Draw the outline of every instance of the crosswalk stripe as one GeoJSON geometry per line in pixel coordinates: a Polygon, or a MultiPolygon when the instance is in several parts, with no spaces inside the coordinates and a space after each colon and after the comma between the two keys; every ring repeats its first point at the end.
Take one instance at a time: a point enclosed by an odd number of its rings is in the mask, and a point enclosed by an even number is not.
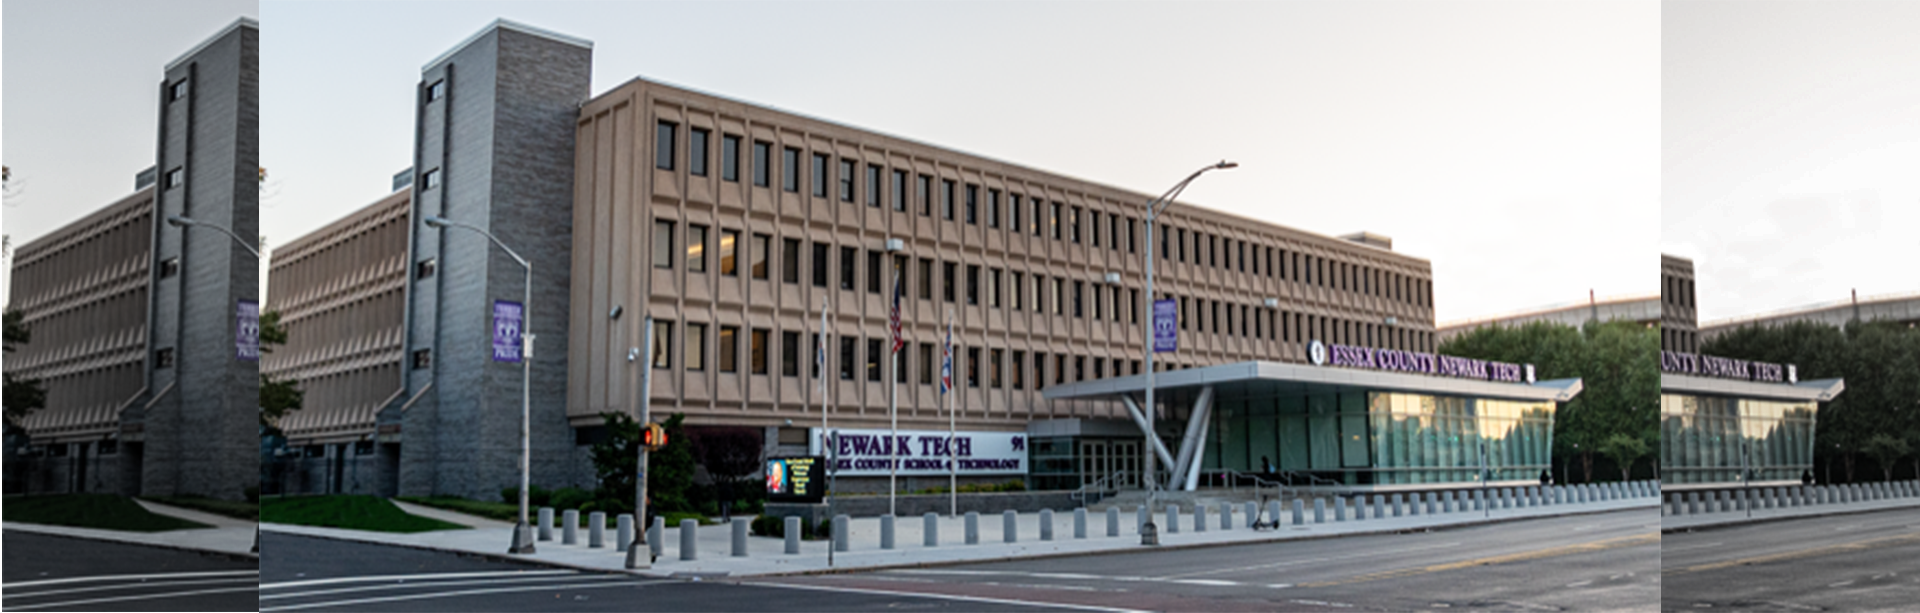
{"type": "MultiPolygon", "coordinates": [[[[398,583],[309,591],[300,591],[261,595],[260,601],[290,598],[299,598],[346,593],[419,588],[437,588],[483,584],[498,584],[514,582],[561,581],[575,579],[576,577],[563,577],[542,576],[536,577],[502,578],[479,579],[467,581],[421,582],[398,583]]],[[[630,577],[614,575],[608,575],[600,579],[608,581],[618,581],[630,579],[630,577]]],[[[593,579],[593,577],[577,577],[582,579],[593,579]]]]}
{"type": "Polygon", "coordinates": [[[73,607],[134,600],[147,601],[168,598],[239,592],[254,592],[257,588],[250,585],[243,587],[148,594],[144,594],[70,601],[39,603],[28,605],[6,605],[6,610],[28,610],[55,607],[73,607]]]}
{"type": "Polygon", "coordinates": [[[227,577],[248,575],[255,576],[259,574],[259,570],[236,570],[234,571],[203,571],[171,573],[91,576],[73,577],[6,583],[0,583],[0,588],[9,590],[44,585],[106,581],[209,577],[227,577]]]}
{"type": "Polygon", "coordinates": [[[574,570],[517,570],[509,571],[438,573],[399,575],[377,575],[342,577],[265,583],[259,585],[261,590],[346,583],[378,581],[399,581],[524,576],[581,574],[574,570]]]}
{"type": "Polygon", "coordinates": [[[244,582],[250,586],[257,586],[257,581],[246,577],[234,577],[232,578],[200,579],[182,581],[117,583],[109,585],[41,591],[22,592],[17,590],[9,590],[4,596],[9,599],[28,599],[67,594],[158,587],[169,587],[223,583],[244,582]]]}
{"type": "Polygon", "coordinates": [[[305,603],[276,607],[262,607],[260,611],[281,611],[309,609],[327,607],[344,607],[380,603],[491,594],[545,590],[588,589],[614,587],[639,587],[667,583],[677,583],[677,580],[657,580],[642,582],[610,582],[604,581],[593,583],[562,585],[548,585],[426,593],[350,600],[305,603]]]}

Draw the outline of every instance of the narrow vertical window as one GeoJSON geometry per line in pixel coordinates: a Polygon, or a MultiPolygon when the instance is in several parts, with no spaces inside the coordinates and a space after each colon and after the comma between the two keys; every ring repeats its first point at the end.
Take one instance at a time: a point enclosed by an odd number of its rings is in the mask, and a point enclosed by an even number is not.
{"type": "Polygon", "coordinates": [[[1061,218],[1061,205],[1057,202],[1053,202],[1050,207],[1050,216],[1051,238],[1058,241],[1062,237],[1061,218]]]}
{"type": "Polygon", "coordinates": [[[908,201],[906,189],[906,182],[907,172],[895,169],[892,173],[892,192],[891,209],[897,212],[906,212],[908,201]]]}
{"type": "Polygon", "coordinates": [[[1001,192],[995,188],[988,191],[987,208],[987,217],[988,227],[997,229],[1000,225],[1000,212],[1001,192]]]}
{"type": "Polygon", "coordinates": [[[727,276],[737,276],[737,245],[740,234],[738,230],[723,230],[720,237],[720,273],[727,276]]]}
{"type": "Polygon", "coordinates": [[[795,331],[783,331],[781,341],[782,376],[787,377],[798,377],[800,348],[800,334],[795,331]]]}
{"type": "Polygon", "coordinates": [[[867,382],[880,382],[882,378],[881,358],[883,352],[881,339],[868,339],[866,350],[866,360],[867,382]]]}
{"type": "Polygon", "coordinates": [[[1014,194],[1008,194],[1008,221],[1010,231],[1016,234],[1023,232],[1022,220],[1021,196],[1014,194]]]}
{"type": "Polygon", "coordinates": [[[993,389],[999,389],[1003,387],[1002,374],[1002,369],[1004,354],[1004,350],[996,348],[989,351],[988,372],[989,386],[993,389]]]}
{"type": "Polygon", "coordinates": [[[721,157],[722,169],[722,180],[730,182],[739,182],[739,161],[741,137],[736,135],[727,134],[723,136],[721,157]]]}
{"type": "Polygon", "coordinates": [[[763,141],[754,141],[752,152],[752,161],[753,185],[763,187],[770,186],[770,150],[771,144],[763,141]]]}
{"type": "Polygon", "coordinates": [[[707,237],[708,227],[703,225],[695,224],[689,224],[688,231],[687,258],[687,267],[690,272],[704,273],[707,269],[706,256],[707,237]]]}
{"type": "Polygon", "coordinates": [[[840,338],[839,367],[838,371],[840,380],[849,381],[854,380],[854,371],[856,363],[856,339],[844,336],[840,338]]]}
{"type": "Polygon", "coordinates": [[[787,238],[783,240],[782,266],[783,270],[783,282],[793,284],[799,283],[800,275],[801,243],[798,239],[787,238]]]}
{"type": "Polygon", "coordinates": [[[664,369],[671,367],[672,321],[655,320],[653,334],[653,345],[651,349],[651,362],[653,368],[664,369]]]}
{"type": "Polygon", "coordinates": [[[1099,211],[1095,210],[1089,210],[1089,230],[1091,246],[1097,248],[1101,246],[1101,215],[1099,211]]]}
{"type": "Polygon", "coordinates": [[[978,388],[980,377],[979,367],[980,359],[980,349],[976,347],[971,347],[966,349],[966,370],[967,386],[970,388],[978,388]]]}
{"type": "Polygon", "coordinates": [[[760,328],[751,330],[750,337],[750,374],[761,375],[768,375],[768,362],[767,345],[769,338],[769,330],[760,328]]]}
{"type": "Polygon", "coordinates": [[[689,168],[690,174],[694,176],[708,176],[708,146],[710,134],[709,130],[693,127],[690,131],[689,168]]]}
{"type": "Polygon", "coordinates": [[[858,251],[856,247],[841,247],[840,252],[840,290],[851,290],[855,289],[856,270],[858,259],[857,255],[858,251]]]}
{"type": "Polygon", "coordinates": [[[951,221],[955,219],[955,181],[943,179],[941,182],[942,189],[941,194],[941,204],[942,218],[946,220],[951,221]]]}
{"type": "Polygon", "coordinates": [[[956,274],[957,264],[952,262],[945,262],[943,265],[943,298],[945,302],[952,303],[956,301],[956,274]]]}
{"type": "Polygon", "coordinates": [[[1025,351],[1016,350],[1011,353],[1011,362],[1009,366],[1009,373],[1011,380],[1011,386],[1013,390],[1020,390],[1024,389],[1024,383],[1025,351]]]}
{"type": "Polygon", "coordinates": [[[675,138],[678,124],[661,120],[657,125],[656,134],[656,168],[664,170],[674,170],[675,138]]]}
{"type": "Polygon", "coordinates": [[[674,247],[673,239],[675,222],[666,220],[656,220],[654,225],[653,244],[653,267],[663,269],[672,269],[674,247]]]}
{"type": "Polygon", "coordinates": [[[838,183],[840,187],[840,201],[851,203],[855,201],[855,175],[857,166],[852,160],[844,158],[840,160],[838,183]]]}
{"type": "Polygon", "coordinates": [[[811,172],[812,178],[811,192],[814,197],[825,198],[828,194],[828,167],[829,159],[827,155],[815,153],[811,156],[812,160],[811,172]]]}
{"type": "Polygon", "coordinates": [[[750,247],[751,267],[750,273],[752,279],[764,280],[768,279],[769,272],[768,260],[771,236],[765,234],[755,233],[750,247]]]}
{"type": "Polygon", "coordinates": [[[738,326],[723,326],[719,330],[717,350],[718,364],[719,371],[725,373],[737,373],[738,326]]]}
{"type": "Polygon", "coordinates": [[[1081,207],[1077,206],[1070,207],[1070,216],[1068,219],[1068,233],[1070,237],[1070,242],[1078,245],[1081,241],[1081,226],[1080,222],[1081,212],[1081,207]]]}
{"type": "Polygon", "coordinates": [[[927,175],[921,174],[916,177],[917,198],[921,206],[921,216],[931,216],[932,206],[931,177],[927,175]]]}
{"type": "Polygon", "coordinates": [[[920,258],[918,261],[918,268],[917,275],[919,279],[919,298],[923,300],[932,300],[934,282],[933,271],[933,263],[931,259],[927,258],[920,258]]]}
{"type": "Polygon", "coordinates": [[[881,207],[882,187],[882,168],[876,165],[867,165],[867,196],[866,201],[868,206],[876,208],[881,207]]]}
{"type": "Polygon", "coordinates": [[[881,252],[874,250],[867,250],[867,292],[874,294],[881,294],[882,276],[883,269],[881,252]]]}
{"type": "Polygon", "coordinates": [[[967,266],[966,275],[966,303],[969,305],[979,305],[979,288],[980,266],[971,264],[967,266]]]}
{"type": "Polygon", "coordinates": [[[830,255],[829,246],[825,243],[815,241],[812,245],[812,286],[824,288],[828,286],[829,268],[828,259],[830,255]]]}
{"type": "Polygon", "coordinates": [[[965,188],[964,214],[965,222],[970,225],[977,225],[978,221],[978,185],[969,184],[965,188]]]}
{"type": "Polygon", "coordinates": [[[800,181],[800,153],[797,148],[785,147],[782,152],[782,190],[798,194],[800,181]]]}
{"type": "MultiPolygon", "coordinates": [[[[437,80],[427,87],[427,102],[437,101],[443,98],[445,94],[445,80],[437,80]]],[[[185,80],[173,84],[175,89],[170,99],[179,99],[184,93],[185,80]]]]}
{"type": "Polygon", "coordinates": [[[686,370],[695,371],[703,371],[707,368],[705,361],[707,324],[688,322],[687,327],[687,333],[684,342],[685,351],[684,366],[686,370]]]}

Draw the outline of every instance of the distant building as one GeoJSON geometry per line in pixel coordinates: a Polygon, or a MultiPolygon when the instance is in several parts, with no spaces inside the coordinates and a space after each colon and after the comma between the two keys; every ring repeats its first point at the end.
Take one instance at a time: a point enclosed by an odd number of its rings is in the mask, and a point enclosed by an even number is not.
{"type": "Polygon", "coordinates": [[[11,264],[11,307],[21,311],[33,340],[8,357],[4,367],[12,376],[42,380],[47,390],[46,407],[28,415],[18,423],[29,439],[21,454],[7,457],[7,492],[90,491],[158,496],[189,495],[236,499],[258,481],[254,437],[258,402],[256,358],[246,341],[248,329],[257,330],[257,259],[218,229],[170,225],[165,219],[174,215],[250,238],[258,235],[258,211],[254,172],[258,165],[258,22],[244,17],[167,65],[157,88],[159,119],[155,167],[137,177],[134,193],[90,215],[18,247],[11,264]]]}
{"type": "Polygon", "coordinates": [[[1814,322],[1843,328],[1851,321],[1891,321],[1911,328],[1920,325],[1920,292],[1865,297],[1820,303],[1710,321],[1701,324],[1700,333],[1703,338],[1710,339],[1740,328],[1750,326],[1775,326],[1794,321],[1814,322]]]}
{"type": "Polygon", "coordinates": [[[1604,322],[1622,320],[1638,323],[1651,327],[1660,323],[1662,311],[1660,299],[1654,296],[1628,296],[1574,303],[1564,303],[1532,308],[1495,316],[1441,323],[1436,330],[1442,343],[1467,332],[1490,326],[1517,327],[1536,322],[1552,322],[1578,328],[1590,320],[1604,322]]]}

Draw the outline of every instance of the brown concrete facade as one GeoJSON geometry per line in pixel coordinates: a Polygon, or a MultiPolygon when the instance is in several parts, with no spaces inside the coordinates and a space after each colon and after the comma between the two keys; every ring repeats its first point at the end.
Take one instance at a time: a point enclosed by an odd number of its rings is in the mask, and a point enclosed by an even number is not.
{"type": "Polygon", "coordinates": [[[1150,196],[645,80],[634,80],[587,102],[580,111],[576,141],[567,414],[574,426],[598,425],[601,412],[635,410],[642,368],[652,363],[652,410],[687,413],[689,424],[816,425],[821,403],[812,371],[813,341],[824,299],[828,312],[828,397],[835,426],[883,427],[888,423],[887,340],[894,267],[900,265],[904,291],[899,410],[901,428],[945,428],[947,419],[937,387],[940,339],[951,311],[956,345],[954,378],[960,429],[1023,430],[1031,419],[1124,417],[1126,411],[1113,401],[1042,400],[1043,386],[1137,373],[1145,340],[1144,255],[1156,253],[1156,290],[1182,303],[1180,351],[1155,358],[1160,366],[1184,368],[1253,360],[1304,362],[1308,340],[1432,352],[1435,342],[1430,262],[1383,248],[1182,204],[1167,210],[1150,246],[1141,222],[1150,196]],[[645,315],[667,324],[658,349],[644,346],[645,315]]]}
{"type": "MultiPolygon", "coordinates": [[[[147,345],[147,320],[154,188],[150,186],[18,248],[13,266],[10,309],[18,309],[33,338],[6,358],[5,369],[14,377],[40,380],[46,391],[46,405],[19,421],[35,444],[99,439],[119,431],[120,412],[142,396],[147,345]]],[[[169,262],[170,275],[179,273],[178,262],[169,262]]]]}
{"type": "Polygon", "coordinates": [[[1698,353],[1701,340],[1698,323],[1693,263],[1689,259],[1663,254],[1661,264],[1661,300],[1662,350],[1685,353],[1698,353]]]}
{"type": "Polygon", "coordinates": [[[293,446],[358,440],[374,434],[376,413],[400,393],[404,288],[410,272],[405,258],[411,190],[405,188],[275,250],[269,272],[272,291],[265,310],[278,311],[289,341],[262,357],[261,374],[298,381],[304,393],[303,408],[288,414],[278,425],[293,446]]]}

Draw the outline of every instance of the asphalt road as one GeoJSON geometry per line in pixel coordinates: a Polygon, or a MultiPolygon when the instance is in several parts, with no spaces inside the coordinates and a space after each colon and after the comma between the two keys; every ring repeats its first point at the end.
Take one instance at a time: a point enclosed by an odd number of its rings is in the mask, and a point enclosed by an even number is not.
{"type": "Polygon", "coordinates": [[[510,561],[405,548],[267,533],[263,535],[259,611],[556,611],[579,612],[616,611],[795,611],[799,612],[880,611],[1047,611],[1060,607],[963,598],[846,591],[824,592],[814,589],[681,579],[650,579],[615,573],[589,573],[522,564],[510,561]]]}
{"type": "Polygon", "coordinates": [[[253,559],[162,548],[10,531],[3,534],[4,560],[0,574],[0,590],[4,595],[4,610],[87,611],[253,611],[258,609],[258,563],[253,559]]]}
{"type": "Polygon", "coordinates": [[[1920,606],[1920,510],[1910,509],[1864,514],[1809,518],[1664,535],[1662,605],[1669,610],[1723,608],[1744,610],[1843,611],[1894,610],[1911,611],[1920,606]]]}
{"type": "Polygon", "coordinates": [[[1661,601],[1661,542],[1657,509],[1512,522],[1443,531],[1074,557],[837,575],[746,580],[750,584],[777,584],[1000,598],[1081,606],[1176,611],[1376,610],[1394,611],[1472,608],[1479,610],[1654,610],[1661,601]]]}

